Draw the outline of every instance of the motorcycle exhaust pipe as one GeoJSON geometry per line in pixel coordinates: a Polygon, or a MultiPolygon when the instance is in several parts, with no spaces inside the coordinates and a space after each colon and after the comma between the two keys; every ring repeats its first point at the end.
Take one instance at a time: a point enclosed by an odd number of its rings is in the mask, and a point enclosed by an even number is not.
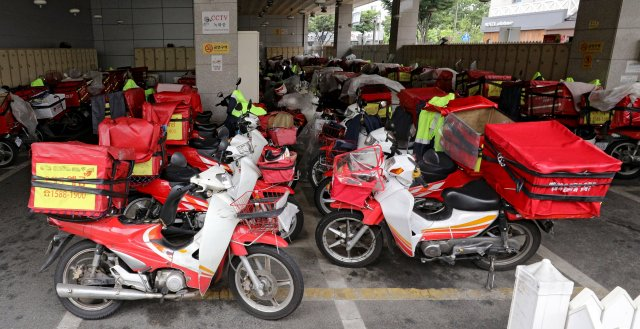
{"type": "Polygon", "coordinates": [[[144,292],[132,289],[122,288],[121,289],[102,287],[71,284],[56,284],[56,291],[59,297],[64,298],[81,298],[100,299],[123,300],[161,299],[176,299],[189,298],[197,296],[197,292],[191,292],[183,294],[170,294],[164,295],[160,293],[154,293],[144,292]]]}

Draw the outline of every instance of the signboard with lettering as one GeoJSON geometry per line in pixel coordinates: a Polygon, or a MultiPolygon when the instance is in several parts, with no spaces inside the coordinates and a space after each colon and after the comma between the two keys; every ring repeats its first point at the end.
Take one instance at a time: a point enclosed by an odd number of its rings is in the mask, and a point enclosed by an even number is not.
{"type": "Polygon", "coordinates": [[[229,43],[225,42],[211,42],[209,43],[203,43],[202,50],[203,54],[207,55],[211,55],[228,54],[230,50],[230,46],[229,43]]]}
{"type": "Polygon", "coordinates": [[[227,11],[203,11],[202,14],[202,24],[203,34],[228,34],[229,32],[230,23],[229,12],[227,11]]]}
{"type": "Polygon", "coordinates": [[[590,41],[580,42],[580,52],[585,53],[598,53],[602,52],[604,44],[602,41],[594,41],[596,42],[590,41]]]}

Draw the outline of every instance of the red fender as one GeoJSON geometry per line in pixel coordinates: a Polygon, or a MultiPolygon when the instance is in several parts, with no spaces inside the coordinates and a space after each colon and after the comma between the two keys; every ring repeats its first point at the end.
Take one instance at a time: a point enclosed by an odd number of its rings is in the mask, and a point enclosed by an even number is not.
{"type": "Polygon", "coordinates": [[[281,248],[287,247],[288,243],[282,238],[272,233],[251,232],[246,225],[240,224],[236,228],[232,236],[230,247],[232,254],[238,256],[244,256],[248,255],[245,245],[247,243],[256,244],[254,243],[261,244],[272,245],[281,248]]]}
{"type": "Polygon", "coordinates": [[[369,198],[366,202],[367,202],[367,208],[357,208],[352,205],[338,201],[335,201],[330,204],[330,208],[343,209],[348,209],[355,210],[359,211],[363,213],[363,223],[367,225],[379,225],[384,218],[380,204],[373,198],[369,198]]]}

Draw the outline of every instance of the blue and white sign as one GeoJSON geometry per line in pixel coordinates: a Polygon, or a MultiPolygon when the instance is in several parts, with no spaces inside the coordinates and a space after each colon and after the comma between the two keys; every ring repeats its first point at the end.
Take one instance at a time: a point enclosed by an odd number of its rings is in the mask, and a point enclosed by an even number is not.
{"type": "Polygon", "coordinates": [[[462,42],[469,42],[470,40],[470,34],[467,32],[465,32],[461,37],[462,42]]]}

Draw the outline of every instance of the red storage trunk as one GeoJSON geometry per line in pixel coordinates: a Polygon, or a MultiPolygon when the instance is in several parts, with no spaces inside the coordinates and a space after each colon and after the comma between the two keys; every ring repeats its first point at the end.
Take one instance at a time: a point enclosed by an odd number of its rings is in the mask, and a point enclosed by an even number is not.
{"type": "Polygon", "coordinates": [[[413,120],[414,124],[417,124],[417,114],[421,109],[425,107],[427,102],[436,96],[441,97],[447,95],[446,92],[437,87],[426,87],[424,88],[409,88],[401,90],[398,94],[400,104],[406,111],[412,115],[413,120]]]}
{"type": "Polygon", "coordinates": [[[640,127],[640,98],[636,98],[633,102],[630,96],[625,96],[616,106],[613,110],[613,114],[610,127],[613,129],[619,128],[630,127],[640,127]]]}
{"type": "Polygon", "coordinates": [[[146,100],[146,96],[143,88],[132,88],[123,92],[126,104],[129,112],[129,116],[136,118],[142,118],[143,114],[142,113],[142,107],[146,100]]]}
{"type": "Polygon", "coordinates": [[[269,137],[275,146],[283,146],[292,145],[296,144],[296,139],[297,127],[292,127],[290,128],[279,128],[269,129],[268,132],[269,137]]]}
{"type": "Polygon", "coordinates": [[[293,180],[295,176],[295,168],[297,156],[296,152],[290,151],[290,156],[278,161],[268,162],[261,158],[257,165],[261,171],[264,182],[271,184],[275,184],[289,182],[293,180]]]}
{"type": "Polygon", "coordinates": [[[153,95],[154,98],[157,103],[179,101],[192,108],[196,115],[203,112],[200,95],[196,91],[192,90],[188,90],[186,91],[178,92],[174,92],[168,91],[158,92],[153,95]]]}
{"type": "Polygon", "coordinates": [[[67,107],[80,107],[83,102],[88,102],[90,98],[87,88],[87,83],[83,80],[75,80],[73,81],[63,81],[58,83],[54,88],[54,93],[65,94],[65,99],[67,107]]]}
{"type": "Polygon", "coordinates": [[[530,86],[526,90],[526,101],[525,105],[528,116],[548,116],[552,117],[559,116],[579,116],[575,108],[572,94],[569,90],[563,83],[556,81],[539,81],[535,80],[530,82],[530,86]]]}
{"type": "Polygon", "coordinates": [[[166,145],[187,145],[192,130],[190,117],[191,111],[188,106],[181,102],[175,101],[170,102],[156,103],[155,104],[145,103],[143,106],[143,118],[153,123],[165,126],[167,127],[166,145]]]}
{"type": "Polygon", "coordinates": [[[32,160],[32,183],[29,207],[36,212],[72,216],[95,217],[101,217],[116,209],[121,209],[125,206],[128,189],[127,184],[127,178],[130,172],[130,164],[128,160],[133,160],[133,150],[104,146],[91,145],[78,142],[68,142],[62,143],[47,142],[31,144],[32,160]]]}
{"type": "Polygon", "coordinates": [[[0,94],[0,134],[8,134],[17,129],[16,121],[11,111],[10,102],[10,96],[7,92],[7,94],[0,94]]]}
{"type": "Polygon", "coordinates": [[[543,121],[522,123],[487,125],[485,131],[484,159],[482,163],[482,174],[490,185],[525,218],[534,219],[588,218],[599,216],[601,204],[616,172],[620,170],[621,162],[607,155],[596,147],[580,138],[556,121],[543,121]]]}
{"type": "Polygon", "coordinates": [[[360,87],[360,93],[361,91],[360,97],[367,102],[373,102],[386,101],[390,104],[392,96],[390,90],[384,85],[368,85],[360,87]]]}
{"type": "Polygon", "coordinates": [[[164,145],[160,125],[152,123],[143,119],[122,117],[114,120],[106,119],[98,126],[99,140],[99,144],[106,146],[114,146],[120,148],[132,148],[135,152],[135,164],[132,175],[132,184],[141,184],[146,183],[151,179],[157,177],[166,163],[164,145]]]}

